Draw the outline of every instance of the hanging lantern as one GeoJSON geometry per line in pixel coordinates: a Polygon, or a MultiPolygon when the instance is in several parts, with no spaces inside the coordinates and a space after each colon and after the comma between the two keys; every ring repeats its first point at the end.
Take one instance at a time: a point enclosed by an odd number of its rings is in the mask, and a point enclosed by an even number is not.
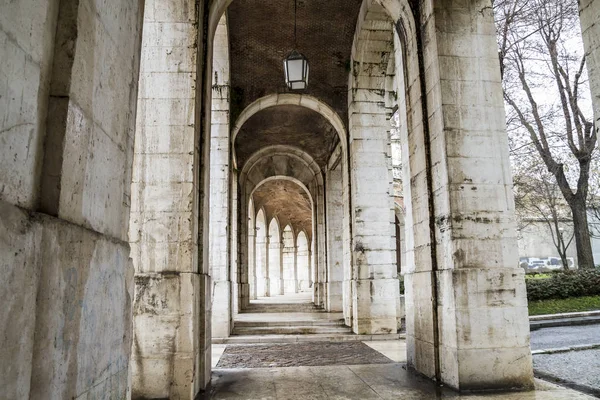
{"type": "Polygon", "coordinates": [[[294,90],[302,90],[307,88],[308,84],[309,66],[307,58],[303,55],[295,50],[293,50],[284,61],[285,82],[289,89],[294,90]]]}
{"type": "MultiPolygon", "coordinates": [[[[291,90],[303,90],[307,88],[308,84],[309,66],[307,58],[303,55],[295,50],[293,50],[284,61],[284,66],[285,80],[287,87],[291,90]]],[[[296,48],[297,42],[297,0],[294,0],[294,48],[296,48]]]]}

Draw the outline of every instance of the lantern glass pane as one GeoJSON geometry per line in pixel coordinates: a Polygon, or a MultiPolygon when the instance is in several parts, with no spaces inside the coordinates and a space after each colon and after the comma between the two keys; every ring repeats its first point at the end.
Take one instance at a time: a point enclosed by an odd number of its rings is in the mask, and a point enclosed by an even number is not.
{"type": "Polygon", "coordinates": [[[293,59],[287,61],[288,74],[288,78],[290,82],[303,80],[303,69],[304,59],[293,59]]]}
{"type": "Polygon", "coordinates": [[[297,81],[299,82],[295,82],[291,83],[290,88],[294,90],[301,90],[306,88],[306,86],[305,82],[301,81],[297,81]]]}

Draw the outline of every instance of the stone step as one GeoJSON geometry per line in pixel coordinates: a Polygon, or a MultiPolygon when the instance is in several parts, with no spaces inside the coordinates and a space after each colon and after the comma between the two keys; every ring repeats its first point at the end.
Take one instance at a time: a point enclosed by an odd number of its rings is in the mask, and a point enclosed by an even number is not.
{"type": "Polygon", "coordinates": [[[250,336],[259,335],[286,335],[321,334],[340,334],[351,333],[351,329],[349,327],[341,326],[335,326],[331,327],[325,326],[282,326],[278,327],[234,327],[233,332],[234,335],[250,336]]]}
{"type": "Polygon", "coordinates": [[[405,334],[401,333],[378,335],[358,335],[351,333],[345,334],[315,334],[293,335],[233,335],[227,338],[212,338],[212,344],[246,344],[269,343],[292,343],[303,342],[326,341],[334,342],[353,341],[385,341],[405,339],[405,334]]]}
{"type": "Polygon", "coordinates": [[[321,320],[299,320],[277,321],[242,321],[238,320],[234,321],[235,328],[242,327],[282,327],[305,326],[324,326],[328,327],[345,326],[344,319],[334,320],[328,320],[325,319],[321,320]]]}
{"type": "Polygon", "coordinates": [[[242,313],[307,313],[305,312],[314,313],[321,313],[326,311],[311,304],[287,304],[283,303],[281,304],[252,304],[242,311],[242,313]]]}

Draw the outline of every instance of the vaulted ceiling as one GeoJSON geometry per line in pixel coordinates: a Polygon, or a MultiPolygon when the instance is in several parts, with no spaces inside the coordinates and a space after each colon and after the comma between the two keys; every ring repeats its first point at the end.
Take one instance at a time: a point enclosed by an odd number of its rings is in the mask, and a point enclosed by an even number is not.
{"type": "MultiPolygon", "coordinates": [[[[232,92],[232,115],[235,120],[241,111],[253,101],[268,94],[288,92],[284,82],[283,60],[294,48],[294,0],[234,0],[227,11],[230,43],[230,80],[232,92]]],[[[348,76],[350,69],[351,48],[360,7],[362,0],[297,0],[297,39],[296,50],[304,54],[310,63],[309,89],[299,92],[309,94],[328,104],[345,120],[347,109],[348,76]]]]}
{"type": "MultiPolygon", "coordinates": [[[[227,12],[230,49],[231,121],[235,122],[242,111],[253,102],[266,95],[288,93],[284,80],[283,60],[294,49],[302,53],[308,58],[310,65],[309,85],[306,90],[291,93],[308,94],[329,105],[347,125],[348,87],[352,44],[358,16],[362,0],[297,0],[297,40],[294,46],[294,0],[235,0],[229,6],[227,12]]],[[[328,121],[318,113],[299,106],[282,105],[265,109],[250,117],[241,128],[234,143],[238,169],[242,169],[249,157],[264,147],[275,145],[287,145],[299,148],[309,154],[324,172],[330,155],[339,141],[337,133],[328,121]]],[[[305,229],[310,234],[312,227],[312,213],[308,197],[300,187],[289,181],[273,181],[261,186],[254,194],[255,203],[264,205],[269,215],[276,215],[283,221],[290,221],[296,229],[305,229]]]]}
{"type": "Polygon", "coordinates": [[[310,237],[312,230],[312,209],[311,202],[306,192],[300,186],[293,182],[288,180],[273,180],[265,183],[258,188],[253,195],[253,202],[257,211],[263,206],[269,218],[277,217],[281,225],[279,229],[283,230],[289,223],[296,231],[305,230],[310,237]]]}
{"type": "Polygon", "coordinates": [[[339,141],[338,134],[330,123],[318,113],[303,107],[291,105],[284,105],[263,110],[252,116],[241,128],[236,138],[236,154],[239,168],[241,168],[250,156],[262,148],[272,145],[287,145],[298,148],[310,154],[324,171],[329,157],[339,141]]]}

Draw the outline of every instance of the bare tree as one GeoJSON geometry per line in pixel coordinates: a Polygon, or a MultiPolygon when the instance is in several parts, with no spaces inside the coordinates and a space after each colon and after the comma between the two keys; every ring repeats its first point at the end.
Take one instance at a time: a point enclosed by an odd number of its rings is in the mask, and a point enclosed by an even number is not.
{"type": "Polygon", "coordinates": [[[518,173],[514,175],[515,202],[521,229],[525,229],[530,223],[542,222],[546,225],[565,270],[570,269],[567,257],[567,251],[574,238],[571,216],[553,176],[541,169],[539,165],[530,164],[527,173],[518,173]]]}
{"type": "Polygon", "coordinates": [[[495,0],[494,5],[497,21],[505,100],[509,106],[509,123],[518,124],[516,130],[523,133],[515,144],[522,152],[535,152],[553,177],[571,211],[579,266],[583,268],[593,268],[593,256],[591,244],[587,205],[592,162],[596,152],[597,132],[593,122],[591,107],[582,106],[588,99],[589,93],[585,67],[585,58],[580,37],[577,1],[573,0],[495,0]]]}

